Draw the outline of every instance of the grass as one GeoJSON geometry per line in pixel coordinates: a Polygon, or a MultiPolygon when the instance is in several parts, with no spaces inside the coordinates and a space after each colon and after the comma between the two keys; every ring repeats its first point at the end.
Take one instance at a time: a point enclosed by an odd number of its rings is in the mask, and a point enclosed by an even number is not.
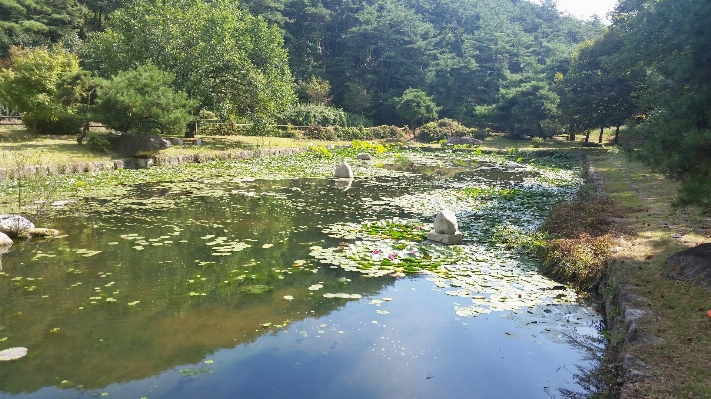
{"type": "Polygon", "coordinates": [[[77,162],[92,162],[107,161],[115,158],[108,154],[101,154],[93,152],[86,146],[79,146],[76,142],[76,136],[47,136],[33,135],[23,129],[6,129],[0,128],[0,168],[12,168],[30,165],[59,165],[77,162]]]}
{"type": "Polygon", "coordinates": [[[643,164],[633,162],[618,154],[600,153],[590,158],[591,164],[603,177],[602,189],[618,204],[624,204],[626,210],[619,223],[628,234],[621,235],[616,242],[618,250],[613,259],[610,272],[611,279],[618,282],[639,286],[638,293],[650,300],[649,310],[656,316],[646,319],[643,329],[663,339],[661,344],[635,346],[627,350],[652,367],[653,371],[651,378],[630,382],[624,388],[628,398],[666,398],[675,397],[692,398],[711,397],[711,357],[706,353],[711,345],[711,337],[708,333],[711,321],[705,312],[711,308],[711,296],[708,289],[688,281],[676,282],[666,278],[665,259],[674,253],[697,244],[711,241],[711,219],[696,208],[676,208],[671,205],[679,183],[650,172],[643,164]],[[682,239],[671,238],[672,233],[681,233],[682,239]]]}

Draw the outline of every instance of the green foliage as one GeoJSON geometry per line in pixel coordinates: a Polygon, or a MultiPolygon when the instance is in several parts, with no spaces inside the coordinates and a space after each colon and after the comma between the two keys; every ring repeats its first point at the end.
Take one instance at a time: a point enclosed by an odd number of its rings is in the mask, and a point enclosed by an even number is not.
{"type": "Polygon", "coordinates": [[[329,104],[332,98],[331,93],[331,85],[328,80],[321,78],[312,75],[309,80],[305,81],[298,80],[297,85],[297,93],[300,99],[312,104],[320,104],[326,106],[329,104]]]}
{"type": "MultiPolygon", "coordinates": [[[[382,238],[388,238],[396,240],[421,241],[424,241],[428,231],[423,224],[415,221],[404,221],[383,220],[364,224],[360,227],[368,234],[378,236],[382,238]]],[[[395,249],[404,249],[407,244],[400,244],[403,247],[395,249]]]]}
{"type": "Polygon", "coordinates": [[[318,125],[312,125],[307,128],[304,133],[305,137],[310,139],[325,140],[362,140],[385,139],[400,138],[403,136],[402,129],[394,126],[380,126],[369,128],[365,128],[361,126],[357,127],[326,127],[318,125]]]}
{"type": "Polygon", "coordinates": [[[331,126],[348,126],[348,117],[346,112],[340,109],[317,103],[303,104],[305,103],[300,103],[289,106],[277,117],[277,121],[282,124],[290,124],[298,126],[308,126],[312,125],[331,126]]]}
{"type": "Polygon", "coordinates": [[[79,115],[68,113],[64,113],[54,117],[53,119],[38,118],[34,120],[28,120],[23,118],[23,122],[28,129],[36,129],[36,133],[41,134],[64,135],[74,135],[79,133],[84,123],[84,118],[79,115]]]}
{"type": "Polygon", "coordinates": [[[106,153],[110,152],[111,148],[111,144],[104,136],[100,135],[91,135],[87,142],[87,146],[93,151],[99,153],[106,153]]]}
{"type": "Polygon", "coordinates": [[[408,88],[401,96],[393,99],[398,114],[409,121],[410,128],[415,129],[415,120],[420,119],[424,122],[425,119],[437,118],[438,111],[442,108],[437,107],[432,97],[428,97],[424,91],[418,89],[408,88]]]}
{"type": "Polygon", "coordinates": [[[551,240],[545,246],[541,255],[541,271],[563,282],[570,283],[577,289],[584,291],[591,291],[598,285],[605,273],[607,265],[612,256],[612,241],[609,235],[593,237],[583,233],[579,238],[566,238],[551,240]]]}
{"type": "Polygon", "coordinates": [[[706,27],[711,16],[711,3],[698,0],[641,0],[620,2],[613,14],[613,24],[603,37],[582,47],[577,53],[571,65],[571,72],[562,80],[568,89],[570,100],[579,97],[580,103],[565,112],[587,123],[586,116],[592,117],[597,125],[605,126],[609,123],[618,126],[626,121],[636,126],[628,131],[644,138],[640,150],[635,154],[655,169],[682,180],[679,203],[694,203],[710,209],[711,197],[711,164],[707,155],[711,152],[711,70],[708,56],[711,52],[711,30],[706,27]]]}
{"type": "Polygon", "coordinates": [[[506,89],[501,89],[497,98],[497,104],[487,107],[477,107],[477,113],[482,121],[489,121],[495,123],[499,131],[507,132],[515,136],[523,136],[527,135],[543,137],[552,135],[554,132],[544,130],[544,125],[551,123],[557,117],[559,99],[558,95],[552,91],[547,83],[540,81],[531,81],[506,89]]]}
{"type": "Polygon", "coordinates": [[[23,115],[23,122],[32,127],[39,121],[55,121],[61,117],[64,118],[69,111],[55,97],[57,90],[57,84],[63,74],[79,72],[79,61],[77,57],[60,48],[49,50],[43,48],[25,49],[14,47],[10,51],[11,55],[8,63],[8,67],[0,70],[0,102],[23,115]]]}
{"type": "Polygon", "coordinates": [[[535,148],[539,148],[544,144],[545,140],[541,137],[534,137],[531,139],[532,145],[535,148]]]}
{"type": "Polygon", "coordinates": [[[125,7],[113,12],[107,21],[105,31],[91,35],[85,53],[88,68],[104,78],[141,65],[151,63],[175,76],[174,87],[199,102],[198,109],[208,108],[226,119],[271,119],[294,101],[291,75],[289,71],[287,55],[279,29],[241,9],[237,1],[221,0],[206,2],[199,0],[168,0],[159,2],[135,0],[126,2],[125,7]]]}
{"type": "Polygon", "coordinates": [[[502,245],[508,249],[514,249],[530,255],[538,256],[544,248],[549,238],[547,234],[540,232],[527,233],[515,226],[510,224],[506,224],[495,227],[492,236],[492,240],[502,245]]]}
{"type": "Polygon", "coordinates": [[[418,139],[424,142],[433,142],[447,139],[453,137],[473,137],[478,139],[482,139],[486,138],[487,134],[485,130],[481,130],[474,128],[469,128],[455,120],[445,118],[437,121],[429,122],[419,128],[418,139]]]}
{"type": "Polygon", "coordinates": [[[152,65],[143,65],[134,70],[120,72],[109,80],[100,79],[98,82],[99,88],[94,112],[97,119],[101,121],[111,128],[122,132],[152,133],[156,131],[170,135],[181,134],[185,131],[187,123],[195,118],[189,113],[197,104],[197,100],[189,100],[184,92],[173,90],[170,86],[174,79],[171,73],[163,71],[152,65]]]}
{"type": "Polygon", "coordinates": [[[0,58],[6,57],[11,46],[20,46],[27,47],[46,46],[61,42],[65,37],[75,36],[82,26],[86,9],[83,5],[75,0],[4,0],[0,4],[0,58]]]}
{"type": "Polygon", "coordinates": [[[372,138],[377,139],[397,139],[401,138],[405,136],[408,130],[407,128],[400,128],[396,126],[381,125],[366,129],[371,133],[372,138]]]}

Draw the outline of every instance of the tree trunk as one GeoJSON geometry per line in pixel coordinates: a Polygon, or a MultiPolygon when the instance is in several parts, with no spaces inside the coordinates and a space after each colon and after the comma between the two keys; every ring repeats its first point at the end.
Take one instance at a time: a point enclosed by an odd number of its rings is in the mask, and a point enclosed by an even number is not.
{"type": "Polygon", "coordinates": [[[570,124],[569,129],[568,140],[571,141],[575,141],[576,137],[575,131],[573,130],[573,126],[574,125],[570,124]]]}
{"type": "Polygon", "coordinates": [[[617,125],[616,128],[614,142],[615,145],[619,144],[618,143],[619,134],[620,130],[620,125],[617,125]]]}
{"type": "Polygon", "coordinates": [[[89,123],[88,119],[86,119],[82,131],[77,139],[78,144],[81,145],[83,144],[83,141],[86,136],[87,136],[89,129],[89,123]]]}
{"type": "Polygon", "coordinates": [[[592,131],[588,130],[586,132],[585,138],[585,142],[588,143],[589,141],[589,137],[591,132],[592,131]]]}
{"type": "Polygon", "coordinates": [[[184,137],[187,138],[194,138],[197,133],[198,129],[198,121],[196,120],[188,123],[188,128],[186,132],[184,137]]]}
{"type": "Polygon", "coordinates": [[[599,140],[598,138],[598,143],[602,143],[603,135],[604,128],[602,126],[600,129],[599,140]]]}

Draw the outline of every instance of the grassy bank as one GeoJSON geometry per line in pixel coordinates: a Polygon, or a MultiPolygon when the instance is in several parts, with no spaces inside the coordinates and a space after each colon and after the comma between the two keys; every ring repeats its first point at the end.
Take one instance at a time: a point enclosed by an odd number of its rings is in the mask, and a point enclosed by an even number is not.
{"type": "Polygon", "coordinates": [[[648,309],[655,315],[644,319],[642,326],[645,331],[663,339],[663,343],[621,348],[651,366],[649,378],[628,382],[623,389],[627,398],[663,398],[676,397],[711,398],[711,361],[707,353],[711,340],[708,333],[711,322],[706,312],[711,306],[711,295],[709,290],[691,282],[675,282],[666,277],[665,262],[667,257],[690,246],[711,241],[711,219],[694,208],[676,208],[671,205],[675,197],[678,183],[652,173],[642,165],[617,154],[600,153],[589,158],[592,165],[602,177],[602,191],[623,207],[624,212],[618,222],[621,233],[615,242],[616,251],[608,273],[613,286],[623,283],[639,287],[636,292],[649,300],[648,309]]]}

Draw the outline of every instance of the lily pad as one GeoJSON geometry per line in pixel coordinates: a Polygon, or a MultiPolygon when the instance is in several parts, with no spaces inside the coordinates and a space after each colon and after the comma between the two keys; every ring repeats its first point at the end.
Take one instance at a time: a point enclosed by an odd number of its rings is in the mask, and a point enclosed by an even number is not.
{"type": "Polygon", "coordinates": [[[26,356],[28,349],[23,347],[15,347],[0,351],[0,361],[4,361],[15,360],[26,356]]]}

